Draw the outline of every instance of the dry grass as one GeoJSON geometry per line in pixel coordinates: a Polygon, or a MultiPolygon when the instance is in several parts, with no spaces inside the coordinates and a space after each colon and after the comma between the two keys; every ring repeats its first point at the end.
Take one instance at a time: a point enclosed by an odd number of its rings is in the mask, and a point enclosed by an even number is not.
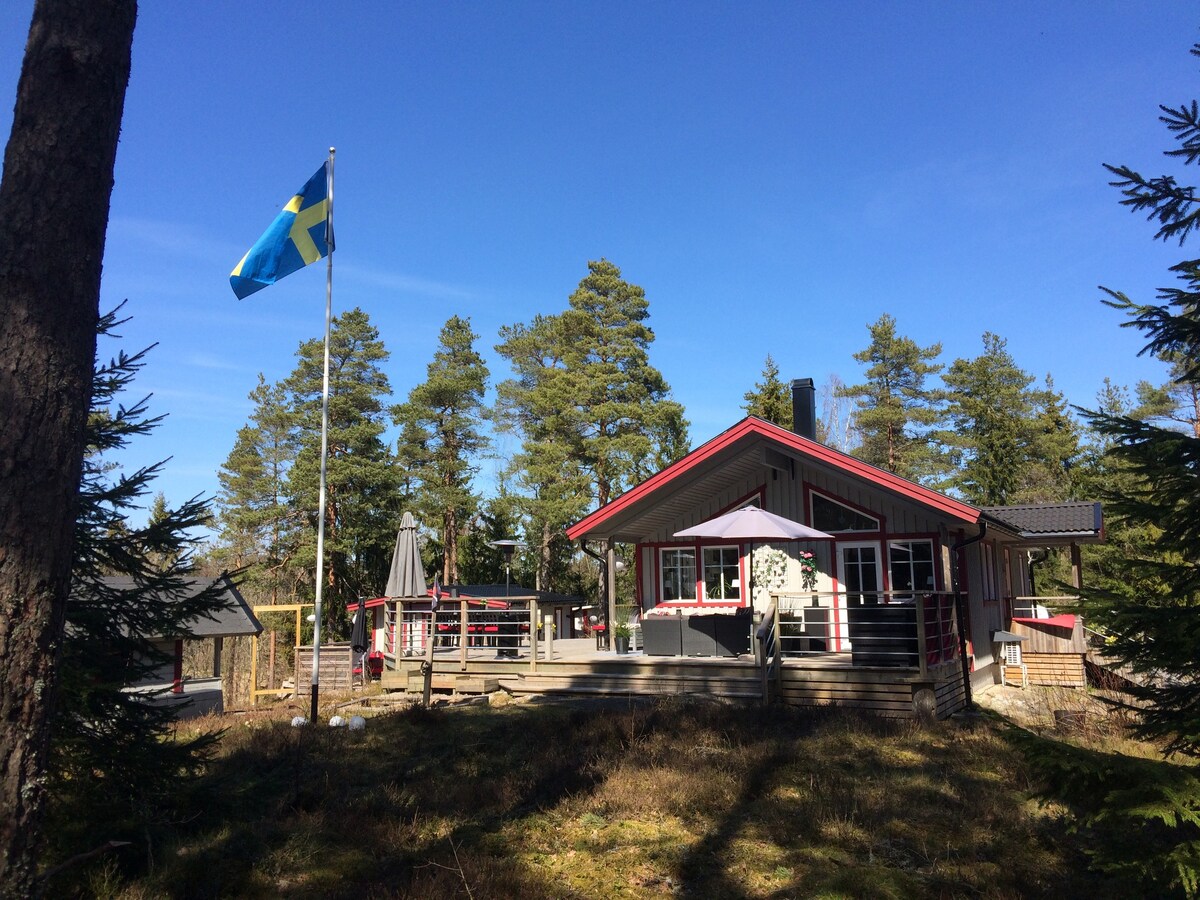
{"type": "Polygon", "coordinates": [[[229,730],[219,758],[190,798],[197,817],[156,852],[158,871],[121,883],[111,867],[91,873],[108,887],[102,893],[125,897],[583,898],[680,896],[714,898],[852,897],[935,897],[1120,896],[1120,886],[1091,877],[1061,820],[1028,799],[1028,771],[998,720],[975,716],[924,729],[836,712],[763,711],[712,703],[611,701],[413,710],[372,718],[365,733],[320,727],[296,730],[279,721],[256,720],[229,730]]]}

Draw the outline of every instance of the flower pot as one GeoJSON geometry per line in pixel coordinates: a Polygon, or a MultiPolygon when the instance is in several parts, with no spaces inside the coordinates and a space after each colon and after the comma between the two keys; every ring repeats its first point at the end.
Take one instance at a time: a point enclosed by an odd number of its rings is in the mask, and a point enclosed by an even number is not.
{"type": "Polygon", "coordinates": [[[630,636],[616,635],[614,638],[616,650],[617,654],[625,654],[629,652],[630,642],[630,636]]]}

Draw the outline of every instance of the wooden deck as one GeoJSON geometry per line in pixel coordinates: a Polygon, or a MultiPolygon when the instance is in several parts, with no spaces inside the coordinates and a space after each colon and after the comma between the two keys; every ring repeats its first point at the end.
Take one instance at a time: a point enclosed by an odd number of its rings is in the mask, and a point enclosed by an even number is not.
{"type": "MultiPolygon", "coordinates": [[[[747,702],[763,701],[763,672],[752,655],[733,658],[644,656],[640,651],[622,655],[597,649],[591,639],[555,640],[551,656],[541,647],[537,661],[531,659],[528,646],[519,647],[517,659],[499,658],[493,648],[471,648],[464,663],[459,648],[440,648],[433,654],[433,690],[482,693],[500,688],[512,693],[642,695],[706,695],[747,702]]],[[[917,669],[853,666],[850,652],[785,658],[770,692],[781,703],[797,706],[832,705],[869,710],[883,716],[905,718],[925,716],[945,717],[966,705],[961,670],[957,664],[945,664],[922,675],[917,669]]],[[[389,660],[381,681],[385,690],[421,691],[421,657],[401,657],[389,660]]]]}

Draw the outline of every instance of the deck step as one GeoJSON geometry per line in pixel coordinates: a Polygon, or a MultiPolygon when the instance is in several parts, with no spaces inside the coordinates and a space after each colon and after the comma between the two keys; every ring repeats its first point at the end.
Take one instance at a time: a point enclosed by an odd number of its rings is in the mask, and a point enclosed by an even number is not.
{"type": "MultiPolygon", "coordinates": [[[[434,672],[431,677],[431,690],[448,690],[461,694],[487,694],[499,690],[501,678],[497,676],[476,675],[472,674],[459,675],[434,672]]],[[[424,677],[419,671],[410,673],[405,683],[405,689],[409,692],[421,693],[424,689],[424,677]]]]}
{"type": "Polygon", "coordinates": [[[761,698],[761,684],[757,678],[721,676],[663,676],[600,674],[583,675],[522,673],[515,677],[501,679],[501,687],[513,693],[571,693],[610,694],[627,693],[645,695],[704,694],[732,698],[757,699],[761,698]]]}

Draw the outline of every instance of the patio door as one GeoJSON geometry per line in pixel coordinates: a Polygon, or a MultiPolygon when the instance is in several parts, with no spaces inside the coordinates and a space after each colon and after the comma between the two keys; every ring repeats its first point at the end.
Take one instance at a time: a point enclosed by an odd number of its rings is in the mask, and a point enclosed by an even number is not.
{"type": "Polygon", "coordinates": [[[837,544],[838,564],[838,574],[844,605],[848,606],[874,605],[879,602],[879,592],[883,590],[881,545],[877,542],[855,542],[837,544]]]}

